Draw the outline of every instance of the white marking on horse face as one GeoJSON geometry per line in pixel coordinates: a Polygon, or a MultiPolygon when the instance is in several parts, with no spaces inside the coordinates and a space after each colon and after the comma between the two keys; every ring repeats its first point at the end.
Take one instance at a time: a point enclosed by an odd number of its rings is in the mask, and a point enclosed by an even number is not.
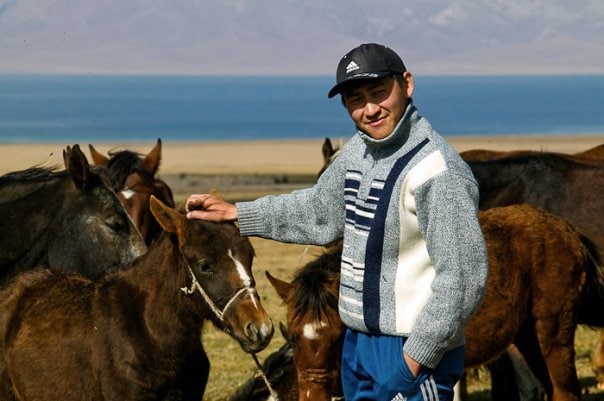
{"type": "MultiPolygon", "coordinates": [[[[250,287],[252,282],[251,277],[249,276],[242,263],[235,258],[234,257],[230,248],[228,251],[228,255],[233,261],[235,265],[241,279],[245,287],[250,287]]],[[[248,288],[248,293],[252,301],[255,308],[259,309],[259,304],[256,291],[252,288],[248,288]]]]}
{"type": "Polygon", "coordinates": [[[122,196],[124,196],[124,198],[128,200],[133,197],[136,193],[136,192],[130,189],[125,189],[121,191],[122,196]]]}
{"type": "Polygon", "coordinates": [[[303,328],[303,335],[306,339],[310,340],[314,340],[318,338],[319,336],[319,331],[328,325],[325,322],[321,321],[320,322],[316,322],[310,323],[305,324],[303,328]]]}
{"type": "Polygon", "coordinates": [[[232,252],[229,248],[228,253],[228,255],[233,261],[236,267],[238,273],[242,281],[244,286],[249,287],[247,286],[251,286],[251,278],[246,271],[245,268],[242,263],[235,258],[234,257],[232,252]]]}

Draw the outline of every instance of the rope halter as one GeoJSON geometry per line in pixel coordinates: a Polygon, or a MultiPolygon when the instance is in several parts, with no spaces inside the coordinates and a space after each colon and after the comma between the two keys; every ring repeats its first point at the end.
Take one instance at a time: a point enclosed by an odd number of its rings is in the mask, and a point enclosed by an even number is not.
{"type": "Polygon", "coordinates": [[[216,304],[212,300],[207,293],[200,284],[189,265],[184,261],[191,276],[192,282],[190,288],[184,287],[180,288],[185,294],[189,295],[193,294],[196,290],[199,292],[206,303],[220,321],[220,322],[224,322],[224,316],[227,311],[238,297],[247,292],[254,292],[257,290],[251,286],[245,286],[239,289],[229,300],[225,305],[221,311],[216,304]]]}

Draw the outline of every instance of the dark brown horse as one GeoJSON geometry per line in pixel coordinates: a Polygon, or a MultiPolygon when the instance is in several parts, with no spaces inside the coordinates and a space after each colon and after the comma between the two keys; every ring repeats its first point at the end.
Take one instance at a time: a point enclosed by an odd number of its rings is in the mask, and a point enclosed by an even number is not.
{"type": "MultiPolygon", "coordinates": [[[[527,205],[514,205],[481,212],[480,219],[489,255],[489,270],[486,295],[483,303],[466,328],[466,367],[475,367],[489,361],[505,351],[508,345],[515,344],[540,380],[548,382],[544,374],[551,378],[551,385],[545,388],[553,401],[578,400],[581,394],[574,361],[574,335],[581,299],[589,287],[587,282],[599,279],[593,244],[565,220],[527,205]],[[540,367],[547,367],[544,373],[540,367]]],[[[291,284],[271,277],[271,282],[285,302],[288,312],[288,329],[293,339],[292,344],[300,388],[299,400],[329,400],[333,384],[326,380],[317,380],[309,384],[313,397],[309,399],[302,389],[305,371],[320,372],[323,379],[335,374],[343,330],[333,298],[338,293],[333,288],[339,269],[340,253],[337,247],[324,254],[322,264],[312,263],[302,268],[291,284]],[[316,313],[310,307],[300,308],[311,296],[322,312],[316,313]],[[302,275],[323,278],[310,281],[314,285],[302,286],[298,278],[302,275]],[[332,350],[319,355],[316,351],[322,348],[332,350]],[[332,294],[318,298],[316,293],[332,294]],[[320,272],[311,274],[312,269],[320,272]]]]}
{"type": "Polygon", "coordinates": [[[474,149],[460,152],[460,156],[467,162],[472,161],[487,161],[517,156],[537,155],[545,153],[552,153],[564,157],[568,157],[576,159],[580,161],[584,158],[604,161],[604,144],[602,144],[591,148],[571,155],[563,153],[527,150],[497,151],[485,149],[474,149]]]}
{"type": "Polygon", "coordinates": [[[103,272],[129,262],[146,251],[142,238],[124,209],[102,175],[95,169],[90,167],[79,145],[64,149],[65,172],[47,168],[32,168],[22,171],[10,173],[0,177],[0,222],[2,226],[0,234],[0,282],[4,282],[19,273],[41,264],[64,270],[77,271],[89,277],[94,277],[103,272]]]}
{"type": "Polygon", "coordinates": [[[108,174],[111,184],[148,245],[162,232],[161,228],[149,209],[149,198],[153,195],[171,208],[175,205],[172,192],[168,185],[157,177],[161,159],[162,142],[159,138],[153,149],[145,156],[129,150],[110,152],[108,157],[97,151],[93,146],[89,145],[90,154],[96,166],[101,166],[107,169],[108,174]]]}
{"type": "MultiPolygon", "coordinates": [[[[106,169],[111,183],[119,198],[143,236],[147,245],[151,244],[163,230],[149,209],[150,197],[154,196],[168,206],[174,207],[174,201],[172,191],[166,183],[157,177],[162,157],[162,142],[159,138],[156,144],[148,154],[144,155],[128,150],[111,152],[106,156],[97,151],[92,144],[88,146],[95,165],[106,169]]],[[[208,379],[210,367],[210,361],[200,341],[198,350],[190,353],[187,371],[191,376],[188,382],[196,384],[189,401],[199,401],[197,394],[204,392],[208,379]]]]}
{"type": "Polygon", "coordinates": [[[91,281],[78,275],[41,269],[21,275],[0,292],[0,399],[21,401],[36,400],[56,401],[83,400],[180,400],[189,398],[190,383],[185,383],[187,360],[190,351],[197,347],[204,321],[210,320],[237,340],[246,352],[258,352],[268,344],[273,332],[272,322],[262,307],[251,272],[253,249],[248,239],[240,236],[236,225],[187,220],[184,215],[151,198],[151,210],[166,232],[152,244],[148,252],[122,270],[91,281]]]}

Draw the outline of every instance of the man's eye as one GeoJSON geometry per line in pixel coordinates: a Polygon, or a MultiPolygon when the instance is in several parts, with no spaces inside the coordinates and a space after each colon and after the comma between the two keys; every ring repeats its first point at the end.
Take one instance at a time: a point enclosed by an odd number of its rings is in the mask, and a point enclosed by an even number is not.
{"type": "Polygon", "coordinates": [[[362,99],[361,98],[360,96],[347,96],[346,99],[345,103],[348,105],[356,105],[360,104],[362,99]]]}

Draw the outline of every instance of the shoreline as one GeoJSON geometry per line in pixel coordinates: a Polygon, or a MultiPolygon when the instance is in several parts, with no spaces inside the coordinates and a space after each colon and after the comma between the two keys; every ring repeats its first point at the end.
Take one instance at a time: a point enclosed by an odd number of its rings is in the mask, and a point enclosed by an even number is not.
{"type": "MultiPolygon", "coordinates": [[[[295,139],[273,140],[190,142],[162,142],[162,161],[159,174],[231,175],[278,174],[316,174],[323,163],[321,148],[324,139],[295,139]]],[[[485,149],[505,151],[512,150],[531,150],[570,153],[575,153],[604,143],[604,134],[582,135],[537,135],[459,136],[445,137],[458,152],[473,149],[485,149]]],[[[56,166],[63,169],[62,150],[69,144],[51,143],[46,144],[0,143],[0,175],[34,166],[56,166]]],[[[146,154],[152,149],[156,142],[156,137],[148,142],[134,141],[94,143],[96,149],[105,154],[109,151],[126,149],[146,154]]],[[[334,147],[345,143],[346,138],[330,138],[334,147]]],[[[91,161],[87,143],[81,143],[80,147],[91,161]]]]}

